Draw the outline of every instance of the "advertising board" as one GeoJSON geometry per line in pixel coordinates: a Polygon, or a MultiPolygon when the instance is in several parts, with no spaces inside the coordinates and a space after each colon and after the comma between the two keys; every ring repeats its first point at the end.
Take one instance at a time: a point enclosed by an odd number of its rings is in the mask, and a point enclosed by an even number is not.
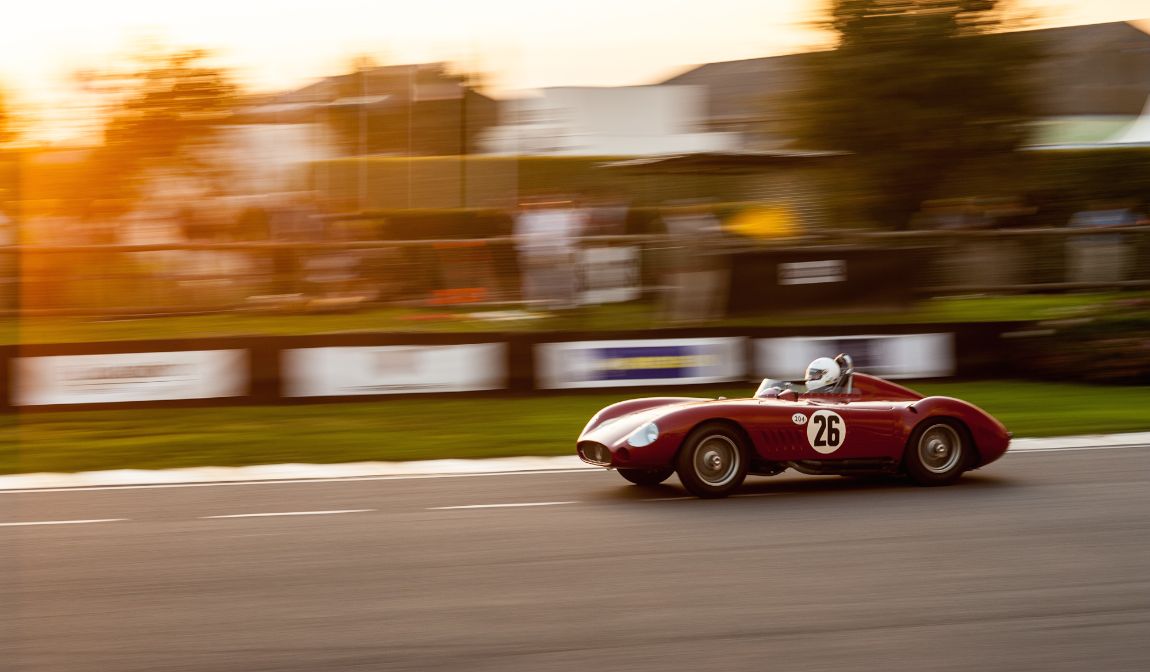
{"type": "Polygon", "coordinates": [[[454,345],[407,345],[299,348],[283,350],[282,357],[284,395],[290,397],[309,397],[475,391],[499,389],[506,387],[506,346],[503,342],[454,345]]]}
{"type": "Polygon", "coordinates": [[[755,370],[758,376],[785,380],[801,378],[807,363],[818,357],[845,353],[851,356],[856,370],[890,379],[933,378],[954,375],[955,361],[954,335],[949,333],[926,334],[870,335],[814,337],[758,338],[754,344],[755,370]]]}
{"type": "Polygon", "coordinates": [[[137,402],[216,398],[240,396],[246,393],[249,379],[247,350],[213,350],[18,357],[13,360],[12,397],[14,405],[21,406],[137,402]]]}
{"type": "Polygon", "coordinates": [[[547,389],[615,387],[715,383],[743,379],[745,373],[744,338],[722,338],[655,339],[542,343],[535,346],[538,387],[547,389]]]}

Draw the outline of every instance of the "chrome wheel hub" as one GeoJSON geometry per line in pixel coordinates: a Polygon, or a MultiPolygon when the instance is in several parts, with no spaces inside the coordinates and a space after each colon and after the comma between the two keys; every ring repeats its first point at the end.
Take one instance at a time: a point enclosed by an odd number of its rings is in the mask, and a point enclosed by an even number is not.
{"type": "Polygon", "coordinates": [[[722,486],[734,479],[737,473],[740,456],[737,448],[733,441],[726,436],[718,435],[712,435],[703,439],[695,450],[694,464],[696,473],[700,479],[709,485],[716,486],[722,486]]]}
{"type": "Polygon", "coordinates": [[[941,474],[950,472],[959,462],[962,456],[962,443],[958,433],[954,428],[948,425],[939,424],[931,427],[923,434],[918,443],[918,453],[924,467],[932,473],[941,474]]]}

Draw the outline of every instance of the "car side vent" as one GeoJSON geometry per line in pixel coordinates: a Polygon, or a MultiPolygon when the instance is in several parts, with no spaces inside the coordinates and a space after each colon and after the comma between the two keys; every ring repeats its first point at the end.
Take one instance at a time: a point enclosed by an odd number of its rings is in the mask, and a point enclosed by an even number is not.
{"type": "Polygon", "coordinates": [[[792,450],[797,446],[797,442],[800,436],[795,430],[785,429],[764,429],[763,434],[769,452],[779,452],[792,450]]]}

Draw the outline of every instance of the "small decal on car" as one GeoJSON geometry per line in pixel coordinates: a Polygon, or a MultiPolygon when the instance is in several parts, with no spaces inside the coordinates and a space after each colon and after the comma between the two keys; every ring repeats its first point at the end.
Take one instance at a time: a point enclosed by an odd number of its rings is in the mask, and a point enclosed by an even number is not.
{"type": "Polygon", "coordinates": [[[839,414],[828,410],[819,410],[810,415],[810,421],[807,427],[807,435],[808,441],[814,450],[822,454],[830,454],[834,452],[841,446],[845,439],[847,427],[845,422],[839,414]]]}
{"type": "Polygon", "coordinates": [[[797,425],[804,425],[807,421],[807,417],[802,413],[794,413],[792,416],[792,422],[797,425]]]}

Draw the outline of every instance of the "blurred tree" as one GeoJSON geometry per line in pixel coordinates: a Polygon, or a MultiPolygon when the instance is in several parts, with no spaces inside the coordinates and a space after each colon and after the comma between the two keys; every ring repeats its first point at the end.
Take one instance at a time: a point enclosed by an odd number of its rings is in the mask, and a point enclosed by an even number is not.
{"type": "Polygon", "coordinates": [[[137,58],[134,68],[127,73],[90,75],[94,87],[104,94],[108,104],[105,114],[102,146],[93,158],[93,167],[100,179],[97,197],[120,198],[134,196],[139,178],[150,169],[169,171],[179,174],[209,176],[218,169],[208,149],[216,143],[220,126],[232,113],[237,100],[237,88],[225,70],[205,63],[209,53],[198,49],[167,51],[152,49],[137,58]]]}
{"type": "Polygon", "coordinates": [[[1036,108],[1032,67],[1042,55],[1024,31],[986,36],[1012,26],[1000,0],[832,0],[827,26],[838,34],[837,49],[813,55],[807,75],[807,86],[798,94],[796,135],[805,147],[850,151],[866,196],[866,216],[879,223],[905,228],[924,200],[941,196],[939,188],[947,176],[964,165],[1000,165],[1025,139],[1036,108]]]}
{"type": "Polygon", "coordinates": [[[0,89],[0,148],[14,140],[16,136],[15,125],[6,93],[0,89]]]}

